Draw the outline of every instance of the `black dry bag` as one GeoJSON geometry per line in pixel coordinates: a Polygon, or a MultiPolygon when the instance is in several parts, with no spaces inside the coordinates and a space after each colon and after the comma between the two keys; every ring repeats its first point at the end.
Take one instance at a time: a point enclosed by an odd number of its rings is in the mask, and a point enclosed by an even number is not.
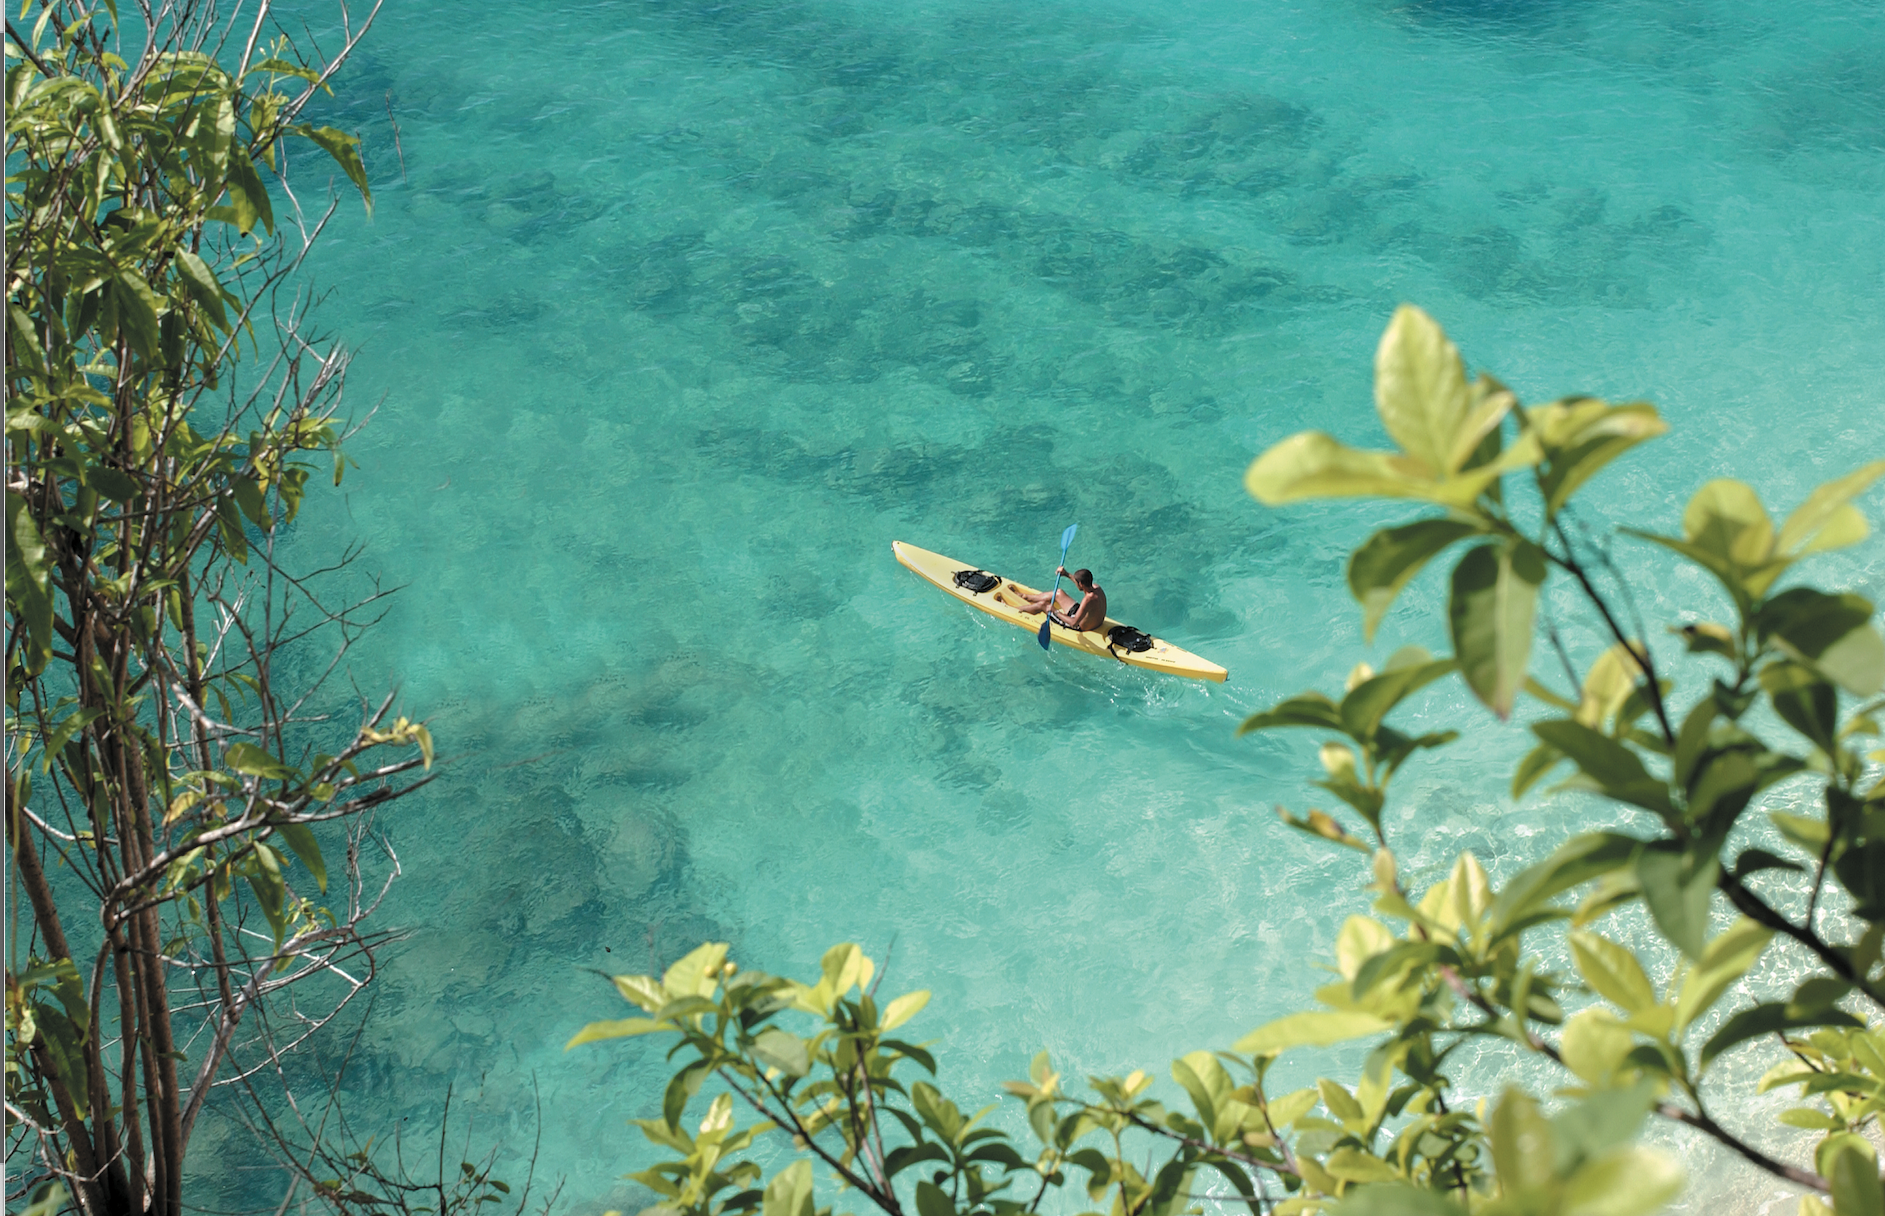
{"type": "Polygon", "coordinates": [[[1108,630],[1108,647],[1115,652],[1123,650],[1129,653],[1140,653],[1150,650],[1154,644],[1154,639],[1136,628],[1126,625],[1117,625],[1108,630]]]}
{"type": "Polygon", "coordinates": [[[956,586],[969,590],[973,593],[980,594],[988,591],[1000,584],[1000,577],[977,570],[960,570],[953,573],[956,586]]]}

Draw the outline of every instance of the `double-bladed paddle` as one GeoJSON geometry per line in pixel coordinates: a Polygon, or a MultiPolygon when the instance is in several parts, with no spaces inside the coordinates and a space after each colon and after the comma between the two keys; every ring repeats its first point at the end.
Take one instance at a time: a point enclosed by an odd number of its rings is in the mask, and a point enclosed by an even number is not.
{"type": "Polygon", "coordinates": [[[1045,610],[1043,624],[1040,629],[1037,639],[1043,650],[1049,650],[1051,646],[1052,613],[1057,600],[1060,577],[1060,569],[1064,568],[1065,559],[1078,527],[1076,523],[1069,526],[1063,533],[1060,559],[1058,563],[1054,587],[1045,610]]]}

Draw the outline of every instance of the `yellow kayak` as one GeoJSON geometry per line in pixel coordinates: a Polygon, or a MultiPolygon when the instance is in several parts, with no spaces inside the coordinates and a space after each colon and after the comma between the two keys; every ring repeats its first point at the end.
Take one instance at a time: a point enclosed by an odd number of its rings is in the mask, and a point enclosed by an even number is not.
{"type": "MultiPolygon", "coordinates": [[[[1019,607],[1040,591],[998,576],[992,586],[980,593],[957,583],[955,576],[958,571],[979,572],[973,565],[895,540],[892,547],[899,563],[951,595],[1003,621],[1038,635],[1042,616],[1021,614],[1019,607]]],[[[1151,638],[1150,649],[1134,652],[1109,643],[1109,631],[1121,623],[1109,617],[1098,631],[1077,631],[1053,622],[1051,626],[1052,641],[1091,654],[1135,666],[1190,678],[1224,682],[1228,674],[1226,669],[1158,638],[1151,638]]]]}

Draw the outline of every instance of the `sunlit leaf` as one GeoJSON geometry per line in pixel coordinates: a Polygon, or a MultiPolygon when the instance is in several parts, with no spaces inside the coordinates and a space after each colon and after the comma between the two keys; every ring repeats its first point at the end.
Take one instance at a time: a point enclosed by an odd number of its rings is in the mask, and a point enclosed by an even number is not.
{"type": "MultiPolygon", "coordinates": [[[[762,1216],[814,1216],[813,1181],[811,1161],[801,1158],[780,1171],[765,1188],[762,1207],[762,1216]]],[[[954,1216],[952,1204],[947,1214],[935,1212],[934,1216],[954,1216]]],[[[919,1206],[920,1216],[933,1216],[930,1211],[919,1206]]]]}
{"type": "Polygon", "coordinates": [[[1344,497],[1428,498],[1436,484],[1424,467],[1404,456],[1352,449],[1324,433],[1312,431],[1291,436],[1266,451],[1250,466],[1245,479],[1246,490],[1268,506],[1317,498],[1344,497]]]}
{"type": "Polygon", "coordinates": [[[1624,1147],[1611,1151],[1582,1166],[1566,1182],[1562,1212],[1600,1214],[1604,1216],[1644,1216],[1657,1211],[1680,1193],[1687,1178],[1677,1159],[1665,1152],[1639,1147],[1624,1147]]]}
{"type": "Polygon", "coordinates": [[[887,1032],[905,1023],[927,1005],[931,994],[926,990],[919,990],[894,998],[886,1008],[880,1024],[880,1030],[887,1032]]]}
{"type": "Polygon", "coordinates": [[[1839,547],[1863,539],[1866,533],[1864,516],[1851,506],[1851,501],[1870,487],[1872,483],[1885,474],[1885,460],[1871,462],[1850,473],[1820,486],[1787,517],[1778,534],[1778,548],[1785,553],[1808,552],[1839,547]]]}
{"type": "Polygon", "coordinates": [[[1693,496],[1685,509],[1683,523],[1685,538],[1692,544],[1728,559],[1743,567],[1756,567],[1766,562],[1773,553],[1775,535],[1771,520],[1752,488],[1742,482],[1731,479],[1718,479],[1707,483],[1693,496]]]}
{"type": "Polygon", "coordinates": [[[1684,978],[1677,1001],[1676,1026],[1679,1031],[1709,1009],[1728,987],[1741,978],[1761,955],[1772,938],[1774,931],[1743,916],[1726,931],[1709,942],[1696,966],[1684,978]]]}
{"type": "Polygon", "coordinates": [[[1239,1039],[1233,1049],[1242,1054],[1257,1055],[1273,1053],[1304,1045],[1325,1045],[1378,1033],[1389,1028],[1391,1024],[1371,1014],[1339,1010],[1291,1014],[1266,1024],[1239,1039]]]}
{"type": "Polygon", "coordinates": [[[593,1022],[586,1025],[566,1043],[565,1050],[586,1043],[610,1039],[642,1035],[672,1028],[671,1024],[644,1018],[633,1018],[593,1022]]]}
{"type": "Polygon", "coordinates": [[[1525,410],[1528,433],[1536,438],[1545,456],[1539,480],[1548,511],[1556,514],[1579,488],[1606,465],[1640,442],[1668,431],[1653,406],[1643,402],[1614,406],[1595,398],[1570,398],[1525,410]]]}
{"type": "Polygon", "coordinates": [[[1375,361],[1375,398],[1378,412],[1390,436],[1433,477],[1454,471],[1477,443],[1479,435],[1461,436],[1471,404],[1464,368],[1458,350],[1432,318],[1415,306],[1403,304],[1396,310],[1379,343],[1375,361]]]}
{"type": "Polygon", "coordinates": [[[1628,1013],[1636,1014],[1656,1004],[1655,990],[1635,955],[1624,947],[1593,933],[1577,931],[1569,935],[1573,961],[1579,974],[1590,987],[1628,1013]]]}

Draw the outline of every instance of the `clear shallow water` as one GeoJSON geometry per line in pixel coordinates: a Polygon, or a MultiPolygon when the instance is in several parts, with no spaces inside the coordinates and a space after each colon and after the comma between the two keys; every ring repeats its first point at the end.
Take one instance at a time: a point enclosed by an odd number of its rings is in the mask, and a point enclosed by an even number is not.
{"type": "MultiPolygon", "coordinates": [[[[805,973],[829,942],[895,943],[891,986],[936,990],[920,1028],[945,1039],[944,1079],[973,1101],[1047,1045],[1076,1072],[1152,1067],[1309,1001],[1301,971],[1361,901],[1353,867],[1275,824],[1274,804],[1308,805],[1309,737],[1235,741],[1241,716],[1303,686],[1334,687],[1363,649],[1340,558],[1389,513],[1343,505],[1267,513],[1240,491],[1241,471],[1263,446],[1305,425],[1380,443],[1368,392],[1372,345],[1395,303],[1416,300],[1445,322],[1468,356],[1534,401],[1573,391],[1656,400],[1677,431],[1602,482],[1618,520],[1674,522],[1689,491],[1709,476],[1743,476],[1785,510],[1813,484],[1885,449],[1885,18],[1858,5],[1320,3],[1309,6],[799,2],[391,6],[340,87],[338,122],[363,131],[378,204],[370,224],[346,206],[314,263],[331,328],[359,345],[352,400],[382,403],[341,493],[309,506],[292,539],[311,564],[364,537],[367,567],[406,589],[351,663],[363,689],[396,682],[455,760],[389,823],[407,871],[389,915],[416,932],[390,969],[349,1081],[356,1125],[434,1120],[448,1082],[490,1135],[526,1137],[533,1077],[545,1100],[545,1170],[566,1176],[577,1208],[640,1205],[614,1178],[641,1157],[626,1119],[658,1104],[659,1055],[640,1043],[561,1052],[574,1028],[619,1006],[587,968],[646,971],[706,938],[729,940],[743,965],[805,973]],[[1079,521],[1072,562],[1095,568],[1119,615],[1226,664],[1228,686],[1193,686],[1056,653],[936,595],[891,560],[899,538],[1031,578],[1050,569],[1060,528],[1079,521]]],[[[1400,843],[1422,881],[1470,846],[1498,873],[1590,821],[1589,805],[1515,808],[1493,796],[1524,739],[1498,731],[1405,774],[1400,843]]],[[[1653,621],[1709,593],[1638,550],[1619,552],[1653,621]]],[[[1371,657],[1436,636],[1432,579],[1391,616],[1371,657]]],[[[1875,541],[1826,569],[1879,595],[1885,550],[1875,541]]],[[[1424,700],[1409,720],[1478,721],[1451,689],[1424,700]]]]}

